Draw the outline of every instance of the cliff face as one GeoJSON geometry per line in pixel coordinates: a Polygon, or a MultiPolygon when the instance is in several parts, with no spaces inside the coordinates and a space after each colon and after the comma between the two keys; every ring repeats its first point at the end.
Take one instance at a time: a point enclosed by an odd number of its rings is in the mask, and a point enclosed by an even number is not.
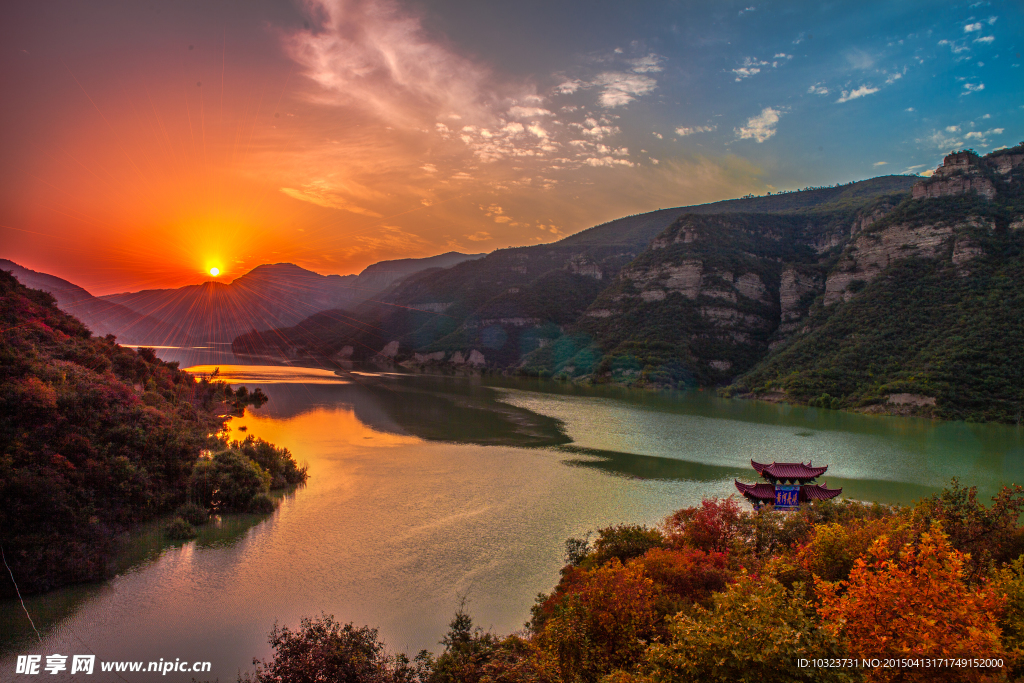
{"type": "MultiPolygon", "coordinates": [[[[1017,148],[982,157],[967,152],[950,155],[932,177],[915,185],[912,197],[855,234],[844,246],[825,277],[824,291],[800,322],[787,326],[785,311],[770,352],[733,384],[728,393],[807,403],[813,406],[961,419],[1021,422],[1024,400],[1019,388],[1024,380],[1024,328],[1019,321],[1024,302],[1024,150],[1017,148]]],[[[783,312],[797,295],[798,269],[783,272],[780,301],[783,312]]]]}

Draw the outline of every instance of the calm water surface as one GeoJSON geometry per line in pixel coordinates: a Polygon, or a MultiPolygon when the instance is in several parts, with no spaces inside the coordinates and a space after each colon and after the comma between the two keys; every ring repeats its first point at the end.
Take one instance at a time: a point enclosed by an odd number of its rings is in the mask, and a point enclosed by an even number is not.
{"type": "MultiPolygon", "coordinates": [[[[310,468],[310,483],[285,497],[271,516],[233,515],[203,529],[200,539],[180,545],[164,541],[156,524],[136,532],[114,578],[101,584],[73,587],[25,600],[44,637],[39,645],[17,601],[0,604],[0,680],[13,678],[15,654],[96,654],[100,660],[208,660],[214,663],[209,679],[231,680],[257,656],[268,657],[267,633],[275,622],[294,626],[302,616],[329,613],[341,620],[377,626],[391,650],[435,649],[462,595],[478,623],[502,634],[522,627],[536,594],[555,585],[565,538],[617,522],[655,523],[677,508],[734,492],[733,477],[753,481],[749,460],[809,460],[831,466],[825,480],[851,498],[907,503],[938,490],[955,475],[991,496],[1001,484],[1024,480],[1024,434],[1019,428],[863,416],[822,410],[718,399],[710,392],[659,394],[613,389],[579,389],[551,383],[436,377],[367,372],[336,375],[326,370],[235,358],[228,352],[210,349],[160,349],[160,356],[208,373],[218,366],[225,380],[263,388],[271,402],[230,422],[232,438],[252,434],[287,447],[310,468]]],[[[125,679],[143,681],[156,675],[143,673],[125,679]]]]}

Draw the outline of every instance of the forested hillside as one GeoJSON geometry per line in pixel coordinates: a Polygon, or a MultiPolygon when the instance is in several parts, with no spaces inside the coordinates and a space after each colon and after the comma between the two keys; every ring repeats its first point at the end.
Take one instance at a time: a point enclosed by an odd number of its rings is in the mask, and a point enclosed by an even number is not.
{"type": "MultiPolygon", "coordinates": [[[[246,500],[275,483],[264,471],[292,458],[286,451],[275,450],[261,465],[252,462],[244,443],[233,448],[210,435],[220,430],[230,413],[266,399],[261,392],[235,391],[222,382],[197,380],[173,364],[160,361],[151,349],[132,350],[118,345],[112,336],[95,338],[84,324],[58,309],[51,294],[23,287],[9,272],[0,271],[0,543],[8,566],[22,592],[46,590],[60,585],[103,577],[116,547],[115,538],[136,523],[173,509],[191,497],[204,507],[212,502],[196,495],[198,485],[219,475],[215,487],[225,492],[240,480],[217,461],[204,459],[201,452],[210,449],[227,452],[234,463],[256,476],[255,489],[246,500]]],[[[13,596],[14,586],[7,580],[0,594],[13,596]]]]}

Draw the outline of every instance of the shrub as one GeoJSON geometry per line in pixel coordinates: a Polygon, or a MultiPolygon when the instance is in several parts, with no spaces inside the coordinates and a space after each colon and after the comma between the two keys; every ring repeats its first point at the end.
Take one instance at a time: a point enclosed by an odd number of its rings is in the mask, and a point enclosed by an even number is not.
{"type": "Polygon", "coordinates": [[[714,597],[714,609],[696,606],[691,614],[680,613],[670,621],[668,642],[651,645],[642,668],[643,675],[632,680],[654,682],[683,681],[736,682],[847,681],[858,680],[857,673],[836,669],[797,668],[796,661],[800,658],[832,658],[845,656],[845,649],[840,637],[822,628],[812,603],[796,591],[791,593],[775,579],[757,580],[745,577],[714,597]]]}
{"type": "Polygon", "coordinates": [[[190,492],[192,499],[198,501],[203,505],[221,510],[248,511],[255,496],[269,490],[271,478],[269,474],[249,458],[235,451],[225,451],[215,455],[212,459],[196,461],[190,481],[190,492]]]}
{"type": "Polygon", "coordinates": [[[735,499],[704,499],[700,506],[679,510],[666,520],[665,525],[669,540],[678,547],[684,545],[709,552],[728,552],[743,527],[743,512],[735,499]]]}
{"type": "Polygon", "coordinates": [[[197,531],[192,524],[180,517],[176,517],[165,527],[164,531],[167,536],[174,540],[187,540],[197,537],[197,531]]]}
{"type": "Polygon", "coordinates": [[[594,543],[594,553],[593,558],[596,564],[603,564],[614,558],[622,562],[641,556],[651,549],[665,546],[664,534],[657,529],[651,529],[643,525],[623,524],[598,530],[598,537],[594,543]]]}
{"type": "Polygon", "coordinates": [[[347,683],[386,683],[418,680],[409,670],[408,660],[403,657],[388,657],[376,629],[368,627],[356,627],[351,623],[343,625],[334,620],[333,616],[324,614],[317,620],[306,618],[301,620],[299,629],[295,631],[275,625],[270,634],[269,642],[275,652],[272,661],[254,661],[256,671],[239,676],[240,683],[311,683],[315,681],[335,681],[347,683]]]}
{"type": "Polygon", "coordinates": [[[180,518],[194,526],[199,526],[208,522],[210,516],[208,510],[201,506],[190,502],[181,506],[176,510],[175,514],[180,518]]]}
{"type": "Polygon", "coordinates": [[[252,498],[249,507],[249,512],[260,514],[268,514],[273,512],[276,508],[274,500],[270,498],[270,496],[264,493],[259,493],[252,498]]]}

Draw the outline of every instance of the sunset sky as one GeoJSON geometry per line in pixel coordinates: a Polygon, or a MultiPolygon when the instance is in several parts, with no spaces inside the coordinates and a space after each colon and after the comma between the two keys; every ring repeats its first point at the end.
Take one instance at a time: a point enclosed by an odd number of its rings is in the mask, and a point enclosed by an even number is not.
{"type": "Polygon", "coordinates": [[[321,273],[353,273],[378,260],[549,242],[610,219],[665,207],[933,169],[950,150],[971,147],[981,153],[1024,140],[1024,80],[1021,63],[1024,11],[1020,2],[624,2],[333,0],[217,0],[162,2],[8,2],[0,12],[3,155],[0,161],[0,257],[71,280],[97,294],[202,282],[215,265],[226,282],[262,263],[291,262],[321,273]]]}

